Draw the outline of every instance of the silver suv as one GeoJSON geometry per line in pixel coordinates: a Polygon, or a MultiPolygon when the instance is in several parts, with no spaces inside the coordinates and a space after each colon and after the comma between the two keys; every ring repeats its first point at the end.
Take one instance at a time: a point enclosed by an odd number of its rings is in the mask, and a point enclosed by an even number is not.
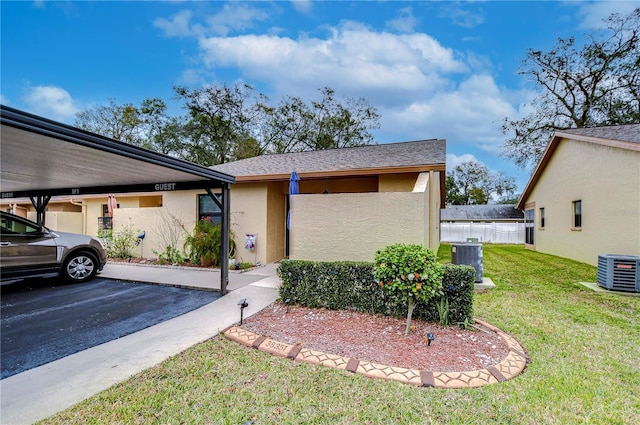
{"type": "Polygon", "coordinates": [[[84,282],[94,277],[98,271],[104,267],[107,259],[105,251],[99,241],[87,235],[52,231],[29,220],[4,212],[0,212],[1,221],[0,232],[0,279],[3,284],[26,278],[37,277],[47,277],[60,275],[73,282],[84,282]]]}

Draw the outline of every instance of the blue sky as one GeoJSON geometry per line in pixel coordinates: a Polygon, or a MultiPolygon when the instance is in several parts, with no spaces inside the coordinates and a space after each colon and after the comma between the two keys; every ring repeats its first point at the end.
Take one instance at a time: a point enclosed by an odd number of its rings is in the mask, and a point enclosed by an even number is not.
{"type": "Polygon", "coordinates": [[[1,103],[72,125],[77,111],[109,102],[138,104],[146,98],[158,97],[167,101],[175,115],[183,112],[174,98],[173,85],[185,85],[193,88],[208,84],[247,82],[276,102],[284,96],[297,96],[306,100],[319,99],[318,89],[331,86],[338,95],[365,99],[381,113],[381,128],[373,133],[379,143],[436,138],[447,139],[448,167],[472,158],[516,178],[521,190],[528,180],[529,171],[519,169],[498,154],[504,138],[499,128],[503,117],[518,118],[527,114],[527,104],[534,95],[533,88],[517,71],[528,47],[548,51],[559,37],[574,36],[580,40],[612,12],[629,13],[640,1],[509,2],[505,1],[440,2],[370,1],[255,1],[251,2],[125,1],[36,1],[1,1],[1,103]]]}

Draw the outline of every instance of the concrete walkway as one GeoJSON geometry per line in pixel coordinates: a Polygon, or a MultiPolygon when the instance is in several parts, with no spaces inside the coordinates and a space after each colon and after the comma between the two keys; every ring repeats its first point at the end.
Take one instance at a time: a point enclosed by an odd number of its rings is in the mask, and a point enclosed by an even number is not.
{"type": "MultiPolygon", "coordinates": [[[[270,264],[244,273],[232,271],[229,275],[229,293],[215,302],[183,315],[143,330],[10,377],[0,381],[0,424],[5,425],[31,424],[72,406],[115,384],[125,380],[131,376],[216,335],[239,320],[240,312],[238,301],[246,297],[248,304],[244,311],[245,318],[273,303],[278,297],[279,279],[276,275],[277,264],[270,264]]],[[[168,268],[123,264],[107,264],[99,276],[109,278],[215,290],[220,288],[220,275],[218,271],[183,268],[168,268]]]]}

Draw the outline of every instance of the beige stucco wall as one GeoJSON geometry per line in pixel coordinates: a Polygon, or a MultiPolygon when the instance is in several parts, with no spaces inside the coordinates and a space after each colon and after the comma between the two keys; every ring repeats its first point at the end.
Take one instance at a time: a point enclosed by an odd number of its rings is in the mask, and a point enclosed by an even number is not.
{"type": "Polygon", "coordinates": [[[401,174],[388,174],[379,176],[379,185],[378,192],[409,192],[413,191],[418,175],[418,173],[405,173],[401,174]]]}
{"type": "Polygon", "coordinates": [[[245,183],[233,185],[231,189],[231,201],[230,205],[231,217],[231,228],[236,237],[235,239],[237,247],[236,260],[240,262],[250,262],[254,263],[259,262],[263,264],[267,263],[267,240],[268,236],[267,229],[267,200],[268,194],[267,185],[263,183],[245,183]],[[245,249],[245,234],[256,234],[256,239],[255,250],[251,250],[245,249]]]}
{"type": "Polygon", "coordinates": [[[98,232],[98,217],[102,217],[102,205],[107,203],[108,199],[107,196],[103,198],[89,198],[82,201],[85,205],[86,217],[85,227],[86,225],[85,233],[92,236],[97,236],[98,232]]]}
{"type": "Polygon", "coordinates": [[[440,244],[440,216],[441,208],[445,207],[441,204],[441,179],[445,172],[437,172],[431,171],[429,174],[429,186],[427,192],[429,197],[428,201],[429,215],[429,243],[424,245],[437,254],[440,244]]]}
{"type": "Polygon", "coordinates": [[[563,139],[558,146],[526,203],[535,202],[535,224],[534,241],[536,250],[573,259],[597,266],[597,254],[623,254],[640,256],[640,152],[563,139]],[[582,230],[572,229],[573,208],[572,201],[582,200],[582,230]],[[540,229],[540,208],[545,208],[545,229],[540,229]]]}
{"type": "MultiPolygon", "coordinates": [[[[81,212],[59,211],[49,211],[45,213],[45,226],[54,231],[77,233],[83,233],[83,216],[81,212]]],[[[27,217],[29,220],[36,221],[37,219],[35,210],[27,213],[27,217]]]]}
{"type": "MultiPolygon", "coordinates": [[[[304,214],[300,216],[297,230],[292,228],[290,239],[291,258],[358,260],[371,261],[376,250],[395,242],[419,243],[436,250],[439,243],[439,221],[432,216],[440,211],[438,173],[408,173],[356,178],[310,180],[301,182],[299,190],[313,195],[298,195],[293,198],[309,197],[308,205],[300,205],[304,214]],[[336,245],[336,234],[341,243],[336,245]],[[429,208],[435,201],[436,208],[429,208]],[[329,195],[322,194],[327,188],[329,195]]],[[[236,260],[264,264],[278,261],[285,257],[286,233],[286,201],[289,186],[288,181],[275,182],[239,183],[231,186],[231,229],[234,233],[237,247],[236,260]],[[257,234],[256,251],[245,250],[245,237],[247,233],[257,234]]],[[[134,254],[149,258],[158,256],[155,252],[162,252],[169,243],[176,243],[175,235],[179,234],[177,246],[182,251],[184,238],[193,228],[197,219],[197,195],[207,193],[201,190],[170,192],[154,195],[128,194],[115,195],[119,208],[115,210],[113,219],[114,231],[119,232],[128,226],[136,235],[143,230],[147,233],[142,244],[134,249],[134,254]]],[[[108,202],[107,196],[82,199],[84,214],[79,213],[81,226],[74,231],[98,236],[98,217],[102,216],[102,206],[108,202]]]]}
{"type": "Polygon", "coordinates": [[[425,216],[423,194],[387,192],[382,193],[311,195],[300,195],[292,197],[291,203],[290,258],[295,259],[321,261],[373,261],[375,252],[391,244],[400,242],[424,244],[425,216]]]}
{"type": "Polygon", "coordinates": [[[268,263],[278,261],[285,257],[285,239],[286,217],[286,197],[288,193],[288,184],[279,182],[274,182],[267,185],[267,216],[266,220],[267,226],[267,251],[265,261],[268,263]]]}
{"type": "MultiPolygon", "coordinates": [[[[230,222],[230,229],[235,235],[237,261],[265,263],[282,259],[282,254],[271,254],[267,251],[279,249],[266,244],[269,237],[267,222],[267,211],[276,207],[284,210],[284,198],[282,187],[283,183],[245,183],[231,185],[230,222]],[[245,237],[247,233],[257,234],[256,245],[256,251],[245,250],[245,237]],[[278,207],[278,202],[269,199],[279,192],[282,206],[278,207]]],[[[195,225],[197,217],[197,195],[206,193],[206,191],[163,192],[163,209],[169,212],[185,224],[185,228],[191,231],[195,225]]],[[[273,242],[278,244],[278,237],[273,242]]]]}
{"type": "Polygon", "coordinates": [[[134,237],[138,236],[141,232],[145,231],[145,237],[141,243],[133,249],[134,256],[138,256],[146,258],[158,257],[154,252],[154,250],[163,252],[164,248],[161,244],[157,234],[158,228],[158,224],[161,218],[162,208],[119,208],[114,211],[113,224],[113,233],[119,233],[125,230],[132,231],[134,237]]]}
{"type": "Polygon", "coordinates": [[[414,192],[349,193],[321,195],[298,195],[291,198],[290,258],[295,259],[321,261],[372,261],[376,251],[394,243],[415,243],[429,247],[430,187],[429,174],[421,175],[420,185],[414,180],[414,192]]]}

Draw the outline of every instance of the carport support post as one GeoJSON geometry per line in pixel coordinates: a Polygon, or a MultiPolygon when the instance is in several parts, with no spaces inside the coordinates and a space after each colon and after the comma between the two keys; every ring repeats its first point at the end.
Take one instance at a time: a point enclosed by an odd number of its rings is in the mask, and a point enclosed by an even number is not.
{"type": "Polygon", "coordinates": [[[227,292],[228,277],[229,269],[229,244],[230,222],[230,191],[229,184],[224,184],[222,187],[222,202],[220,202],[210,189],[205,189],[207,193],[218,206],[221,210],[222,214],[221,225],[222,230],[221,253],[221,280],[220,289],[221,295],[225,295],[227,292]]]}
{"type": "Polygon", "coordinates": [[[51,196],[40,195],[36,197],[31,196],[30,199],[32,203],[36,210],[36,222],[41,226],[45,226],[45,215],[46,207],[51,198],[51,196]]]}
{"type": "Polygon", "coordinates": [[[221,275],[221,295],[225,295],[227,291],[229,268],[229,245],[230,223],[230,184],[224,184],[222,188],[222,252],[221,275]]]}

